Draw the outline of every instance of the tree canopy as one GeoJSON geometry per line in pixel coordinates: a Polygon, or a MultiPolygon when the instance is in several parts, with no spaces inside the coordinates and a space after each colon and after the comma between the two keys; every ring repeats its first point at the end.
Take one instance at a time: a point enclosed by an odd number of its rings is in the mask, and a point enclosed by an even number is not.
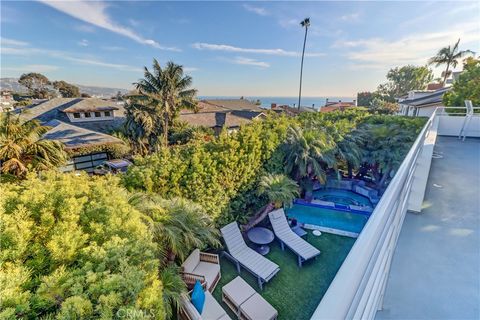
{"type": "Polygon", "coordinates": [[[78,87],[72,84],[70,84],[62,80],[63,81],[54,81],[53,83],[53,87],[58,90],[62,97],[67,98],[71,98],[80,97],[80,91],[78,87]]]}
{"type": "Polygon", "coordinates": [[[142,214],[128,203],[128,193],[118,183],[116,177],[91,178],[86,175],[62,174],[49,172],[38,178],[33,175],[19,184],[0,184],[1,246],[0,289],[2,298],[0,317],[7,318],[112,319],[120,313],[162,319],[165,312],[162,296],[162,285],[158,273],[157,249],[147,227],[142,221],[142,214]]]}
{"type": "Polygon", "coordinates": [[[398,67],[389,70],[386,77],[387,77],[388,82],[379,86],[378,88],[378,92],[381,96],[383,100],[390,102],[395,102],[395,98],[397,98],[405,95],[412,90],[421,90],[426,88],[427,84],[433,80],[433,73],[427,66],[420,66],[406,65],[408,66],[398,67]]]}
{"type": "Polygon", "coordinates": [[[451,74],[451,70],[450,67],[455,68],[457,65],[459,60],[469,54],[474,53],[470,50],[459,50],[460,38],[453,46],[449,46],[441,48],[436,55],[429,59],[429,64],[434,65],[438,67],[442,65],[446,65],[446,69],[442,74],[443,78],[442,83],[444,85],[447,79],[451,74]]]}
{"type": "Polygon", "coordinates": [[[145,66],[144,77],[134,84],[139,94],[130,97],[131,103],[127,104],[126,124],[125,124],[127,136],[131,136],[134,142],[145,148],[156,149],[160,143],[164,147],[168,145],[168,136],[169,130],[179,113],[183,109],[194,109],[196,105],[195,99],[197,91],[192,88],[192,79],[189,75],[184,75],[183,67],[170,61],[162,68],[156,59],[154,59],[152,72],[145,66]]]}
{"type": "Polygon", "coordinates": [[[465,60],[464,66],[464,70],[453,84],[452,90],[444,94],[443,101],[446,106],[464,107],[464,100],[471,100],[474,106],[480,106],[480,59],[469,58],[465,60]]]}
{"type": "Polygon", "coordinates": [[[66,161],[66,154],[64,151],[63,146],[60,142],[42,139],[42,137],[49,129],[49,127],[40,125],[37,119],[25,122],[21,121],[19,116],[8,112],[0,115],[0,158],[1,172],[4,173],[12,174],[18,177],[24,177],[29,170],[43,170],[56,167],[62,164],[66,161]]]}
{"type": "Polygon", "coordinates": [[[51,84],[47,77],[39,73],[31,73],[27,73],[21,75],[18,81],[21,85],[25,86],[28,90],[30,95],[34,98],[43,99],[51,97],[51,93],[47,86],[51,84]]]}

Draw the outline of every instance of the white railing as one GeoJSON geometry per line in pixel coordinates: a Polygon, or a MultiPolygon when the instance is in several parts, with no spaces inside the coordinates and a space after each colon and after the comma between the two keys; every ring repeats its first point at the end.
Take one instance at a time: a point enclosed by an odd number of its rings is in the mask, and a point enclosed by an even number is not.
{"type": "Polygon", "coordinates": [[[431,130],[436,130],[437,121],[436,116],[437,109],[427,122],[408,153],[365,226],[314,313],[311,319],[373,319],[377,310],[381,308],[384,293],[392,258],[407,209],[410,191],[414,182],[414,175],[425,141],[429,136],[431,130]]]}

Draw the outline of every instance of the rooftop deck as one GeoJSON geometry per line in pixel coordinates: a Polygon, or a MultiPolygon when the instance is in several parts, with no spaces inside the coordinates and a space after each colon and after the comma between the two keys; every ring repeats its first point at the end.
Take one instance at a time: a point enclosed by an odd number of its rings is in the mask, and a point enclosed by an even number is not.
{"type": "Polygon", "coordinates": [[[376,319],[480,319],[479,303],[480,299],[480,209],[480,139],[469,138],[463,143],[456,138],[439,136],[434,150],[444,158],[433,159],[424,202],[421,214],[407,213],[394,255],[383,303],[383,310],[376,313],[376,319]]]}

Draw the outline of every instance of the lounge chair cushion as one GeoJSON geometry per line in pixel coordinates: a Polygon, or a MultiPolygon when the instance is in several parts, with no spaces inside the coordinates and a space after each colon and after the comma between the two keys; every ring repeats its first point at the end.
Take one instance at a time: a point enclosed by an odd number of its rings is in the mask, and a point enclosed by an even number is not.
{"type": "Polygon", "coordinates": [[[189,299],[182,297],[182,308],[185,313],[187,313],[189,319],[194,320],[201,320],[202,318],[200,314],[196,308],[193,305],[189,299]]]}
{"type": "Polygon", "coordinates": [[[184,272],[190,273],[194,273],[192,272],[200,261],[200,251],[199,249],[195,249],[183,263],[182,266],[184,270],[184,272]]]}
{"type": "Polygon", "coordinates": [[[257,319],[268,320],[275,319],[278,314],[277,310],[272,306],[262,297],[257,293],[256,293],[240,306],[241,313],[247,315],[249,319],[257,319]]]}
{"type": "Polygon", "coordinates": [[[198,280],[197,280],[193,289],[191,300],[192,303],[201,315],[204,308],[205,302],[205,293],[202,286],[198,280]]]}
{"type": "Polygon", "coordinates": [[[213,283],[219,274],[220,272],[220,265],[206,262],[200,261],[195,268],[194,268],[192,272],[193,274],[202,275],[204,276],[207,283],[207,286],[210,287],[213,283]]]}
{"type": "Polygon", "coordinates": [[[277,219],[282,217],[283,216],[283,212],[282,212],[278,210],[274,211],[273,211],[270,216],[270,218],[277,219]]]}
{"type": "Polygon", "coordinates": [[[245,249],[237,253],[234,257],[242,264],[247,268],[263,279],[268,281],[272,276],[272,274],[278,272],[279,266],[258,253],[247,246],[245,249]]]}
{"type": "Polygon", "coordinates": [[[209,291],[205,292],[205,304],[203,312],[201,314],[202,319],[208,320],[215,319],[215,320],[220,319],[230,319],[223,308],[221,306],[215,299],[211,294],[209,291]]]}

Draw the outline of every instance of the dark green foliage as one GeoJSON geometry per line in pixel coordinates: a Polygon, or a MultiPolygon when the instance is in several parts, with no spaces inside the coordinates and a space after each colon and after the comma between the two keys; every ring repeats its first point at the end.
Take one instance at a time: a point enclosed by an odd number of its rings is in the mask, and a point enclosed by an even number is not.
{"type": "MultiPolygon", "coordinates": [[[[405,143],[399,150],[400,158],[405,154],[425,120],[399,117],[373,115],[361,110],[350,110],[343,112],[321,113],[303,113],[298,118],[274,117],[241,128],[238,132],[231,134],[224,132],[212,141],[195,140],[189,144],[162,149],[150,155],[136,159],[135,164],[123,177],[123,183],[129,190],[140,190],[157,193],[165,198],[182,197],[190,199],[202,205],[205,209],[216,221],[218,225],[234,220],[243,222],[268,203],[267,199],[259,195],[256,191],[260,177],[268,173],[277,174],[286,172],[299,182],[304,191],[312,187],[312,179],[324,181],[329,172],[345,172],[352,176],[364,166],[365,174],[370,174],[372,166],[366,160],[364,150],[375,148],[375,144],[369,147],[369,130],[374,128],[362,124],[367,121],[379,122],[378,126],[388,128],[397,122],[401,123],[396,133],[406,136],[405,143]],[[308,141],[313,147],[310,158],[304,165],[296,160],[298,155],[304,153],[303,144],[297,145],[295,141],[308,141]],[[298,127],[296,134],[288,133],[291,127],[298,127]]],[[[390,173],[394,171],[399,162],[394,162],[390,173]]],[[[388,139],[384,147],[388,150],[388,139]]],[[[392,163],[386,157],[385,162],[392,163]]]]}
{"type": "Polygon", "coordinates": [[[132,190],[143,190],[157,193],[167,198],[176,197],[182,197],[190,199],[202,205],[212,217],[217,217],[228,205],[229,201],[239,193],[247,190],[252,187],[262,167],[286,136],[289,119],[284,117],[273,118],[244,127],[236,133],[230,135],[225,131],[221,133],[219,137],[209,142],[198,141],[194,143],[182,146],[166,148],[146,157],[140,157],[135,160],[136,165],[124,175],[123,180],[126,187],[132,190]]]}
{"type": "MultiPolygon", "coordinates": [[[[471,100],[473,105],[477,107],[480,106],[480,60],[478,59],[470,58],[465,60],[464,71],[459,76],[458,80],[454,82],[452,90],[444,94],[443,99],[445,106],[460,107],[465,107],[464,100],[471,100]]],[[[448,112],[452,112],[465,113],[465,109],[461,109],[457,110],[448,110],[448,112]]],[[[479,113],[479,110],[475,111],[479,113]]]]}

